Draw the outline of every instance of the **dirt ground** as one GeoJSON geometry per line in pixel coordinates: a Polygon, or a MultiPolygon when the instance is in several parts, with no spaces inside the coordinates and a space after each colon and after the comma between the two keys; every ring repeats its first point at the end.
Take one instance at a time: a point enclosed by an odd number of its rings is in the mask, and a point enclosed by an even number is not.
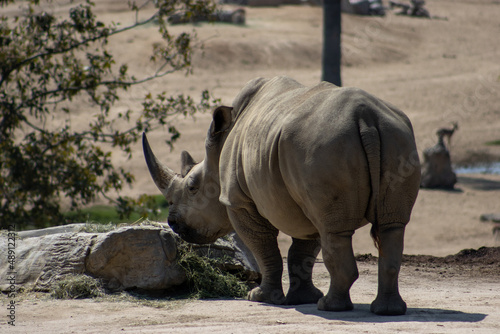
{"type": "MultiPolygon", "coordinates": [[[[15,327],[7,326],[2,318],[0,332],[39,333],[279,333],[316,333],[327,332],[350,333],[497,333],[500,329],[500,269],[498,248],[484,249],[479,253],[448,257],[464,249],[500,246],[492,232],[492,225],[479,221],[480,214],[500,212],[500,175],[461,174],[455,191],[421,190],[406,234],[405,257],[400,280],[401,293],[409,307],[407,315],[395,317],[380,317],[369,313],[369,306],[376,293],[377,285],[376,262],[369,256],[359,256],[360,277],[350,292],[356,310],[337,313],[321,312],[313,305],[279,307],[240,300],[181,301],[156,304],[94,300],[56,301],[34,296],[19,297],[15,327]]],[[[425,5],[436,18],[431,20],[398,16],[391,12],[384,18],[343,15],[343,85],[360,87],[398,106],[408,114],[414,126],[419,152],[436,143],[436,129],[458,122],[459,128],[452,138],[451,153],[453,162],[460,163],[500,160],[500,146],[484,145],[500,138],[500,0],[428,0],[425,5]]],[[[242,86],[256,76],[288,75],[307,85],[315,84],[320,80],[322,9],[305,5],[262,8],[246,8],[247,23],[244,27],[225,24],[200,24],[195,27],[200,40],[205,44],[204,52],[194,57],[194,75],[186,77],[176,74],[131,90],[120,99],[116,112],[137,107],[146,92],[188,93],[196,96],[206,88],[228,105],[242,86]]],[[[203,143],[210,120],[210,114],[202,114],[193,119],[177,119],[176,123],[182,135],[172,152],[162,142],[169,136],[165,129],[149,134],[150,142],[158,156],[175,170],[179,170],[181,150],[189,150],[197,160],[204,159],[203,143]]],[[[152,45],[160,41],[151,25],[137,30],[110,45],[121,61],[130,63],[131,70],[140,74],[154,69],[148,61],[152,45]]],[[[117,151],[114,160],[130,168],[138,181],[126,194],[158,193],[147,173],[139,142],[133,159],[128,161],[117,151]]],[[[132,22],[133,16],[124,10],[124,2],[116,0],[97,0],[97,12],[107,21],[132,22]]],[[[357,231],[354,238],[354,253],[377,255],[366,227],[357,231]]],[[[328,289],[328,274],[320,258],[315,268],[314,281],[325,293],[328,289]]],[[[74,125],[95,112],[88,107],[71,116],[74,125]]],[[[284,256],[290,240],[282,234],[280,243],[284,256]]],[[[173,26],[172,31],[193,30],[193,25],[173,26]]],[[[2,297],[2,312],[6,313],[7,298],[2,297]]]]}
{"type": "MultiPolygon", "coordinates": [[[[369,311],[370,304],[375,297],[377,280],[376,261],[370,256],[358,256],[358,268],[361,276],[353,285],[351,292],[355,310],[347,312],[332,312],[318,311],[315,304],[293,306],[277,306],[233,299],[192,301],[186,300],[169,301],[143,300],[112,301],[108,299],[82,300],[52,300],[39,294],[20,297],[15,327],[9,327],[4,323],[0,324],[1,332],[27,333],[204,333],[361,333],[498,333],[500,322],[500,292],[498,280],[500,276],[500,247],[484,249],[474,254],[469,253],[443,258],[424,256],[406,256],[400,277],[400,290],[409,307],[406,315],[393,317],[376,316],[369,311]]],[[[329,284],[329,276],[323,263],[319,261],[315,266],[314,279],[316,286],[326,292],[329,284]]],[[[288,282],[285,277],[284,284],[285,289],[288,282]]]]}

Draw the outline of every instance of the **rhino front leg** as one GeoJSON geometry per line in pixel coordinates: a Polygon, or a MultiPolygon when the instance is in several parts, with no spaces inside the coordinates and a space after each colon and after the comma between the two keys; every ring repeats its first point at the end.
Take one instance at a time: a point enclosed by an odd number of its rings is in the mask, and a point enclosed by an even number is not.
{"type": "Polygon", "coordinates": [[[327,233],[321,236],[321,241],[324,263],[330,274],[331,278],[330,288],[326,296],[322,297],[318,302],[318,309],[328,311],[345,311],[354,309],[351,301],[349,291],[352,285],[359,275],[352,247],[352,236],[355,231],[347,231],[342,233],[327,233]]]}
{"type": "Polygon", "coordinates": [[[252,301],[264,302],[272,304],[283,304],[285,301],[282,285],[283,262],[278,245],[277,238],[279,231],[264,218],[258,214],[256,210],[249,211],[244,209],[229,209],[228,214],[236,232],[253,254],[259,266],[262,276],[262,280],[260,286],[255,288],[249,292],[248,299],[252,301]]]}
{"type": "Polygon", "coordinates": [[[302,304],[317,303],[320,298],[323,297],[323,293],[313,285],[312,278],[312,273],[316,258],[321,248],[319,239],[309,240],[302,240],[293,238],[293,242],[288,253],[288,267],[290,282],[290,286],[287,294],[285,303],[289,305],[297,305],[302,304]]]}
{"type": "Polygon", "coordinates": [[[379,234],[380,240],[380,246],[378,268],[378,293],[376,298],[371,305],[371,312],[380,315],[402,315],[406,313],[407,306],[399,294],[398,283],[398,279],[402,258],[404,243],[404,238],[405,224],[396,223],[393,224],[381,226],[379,234]]]}

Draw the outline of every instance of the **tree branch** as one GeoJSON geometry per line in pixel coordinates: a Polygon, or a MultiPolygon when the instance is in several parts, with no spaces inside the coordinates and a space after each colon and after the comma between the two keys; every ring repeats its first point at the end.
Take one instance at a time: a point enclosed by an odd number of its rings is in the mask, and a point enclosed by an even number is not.
{"type": "MultiPolygon", "coordinates": [[[[66,53],[79,47],[86,44],[93,43],[99,40],[130,30],[140,26],[145,25],[153,21],[158,15],[158,10],[156,13],[146,20],[141,22],[136,22],[135,24],[119,29],[112,30],[108,33],[103,31],[97,36],[89,39],[85,39],[66,48],[55,50],[51,50],[33,55],[30,57],[26,58],[21,61],[16,63],[11,68],[6,71],[7,75],[2,74],[2,78],[0,81],[0,87],[5,77],[16,69],[39,58],[66,53]]],[[[109,27],[104,29],[110,29],[109,27]]]]}

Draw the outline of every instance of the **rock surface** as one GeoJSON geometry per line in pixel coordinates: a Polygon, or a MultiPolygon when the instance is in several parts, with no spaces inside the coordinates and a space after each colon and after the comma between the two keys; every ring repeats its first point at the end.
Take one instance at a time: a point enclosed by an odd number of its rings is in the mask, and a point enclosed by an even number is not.
{"type": "MultiPolygon", "coordinates": [[[[16,286],[43,291],[48,291],[57,280],[68,274],[86,274],[102,279],[107,288],[114,291],[135,288],[146,290],[160,290],[184,283],[186,277],[184,271],[176,262],[178,245],[182,241],[168,228],[149,226],[127,226],[105,233],[91,233],[79,232],[85,226],[79,223],[79,226],[65,227],[73,232],[53,233],[61,231],[56,229],[39,230],[35,233],[21,232],[17,235],[15,249],[16,259],[15,266],[16,286]]],[[[193,247],[201,254],[207,254],[211,257],[221,257],[229,270],[240,270],[247,279],[253,280],[259,277],[258,268],[252,255],[235,235],[230,235],[211,245],[197,245],[193,247]]],[[[5,277],[12,271],[7,263],[7,257],[3,255],[0,259],[0,277],[5,277]]],[[[0,254],[7,254],[7,237],[1,234],[0,254]]],[[[0,282],[0,290],[7,291],[10,286],[9,282],[0,282]]]]}
{"type": "MultiPolygon", "coordinates": [[[[94,236],[90,234],[78,233],[59,233],[36,237],[32,237],[24,239],[20,238],[16,238],[14,271],[11,271],[6,262],[6,256],[0,256],[0,277],[6,277],[11,272],[15,273],[17,287],[31,288],[31,287],[44,291],[48,290],[52,283],[67,274],[81,274],[85,272],[85,258],[94,236]]],[[[0,247],[0,254],[6,254],[7,240],[1,240],[0,247]]],[[[0,290],[5,292],[8,288],[7,282],[2,281],[0,284],[0,290]]],[[[2,235],[1,239],[6,238],[2,235]]]]}
{"type": "Polygon", "coordinates": [[[95,243],[90,247],[90,251],[86,259],[86,272],[94,277],[102,278],[107,288],[113,290],[121,290],[135,288],[147,290],[156,290],[165,289],[175,285],[182,284],[186,278],[184,272],[176,263],[177,247],[175,237],[165,230],[153,227],[125,227],[103,234],[96,234],[95,243]]]}

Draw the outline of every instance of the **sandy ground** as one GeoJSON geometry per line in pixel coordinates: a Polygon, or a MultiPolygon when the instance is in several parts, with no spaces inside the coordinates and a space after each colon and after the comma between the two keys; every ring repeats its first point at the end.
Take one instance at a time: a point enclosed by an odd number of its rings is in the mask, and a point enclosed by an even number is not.
{"type": "MultiPolygon", "coordinates": [[[[359,262],[360,276],[350,293],[356,308],[351,312],[332,313],[317,311],[315,305],[280,307],[238,300],[194,301],[179,301],[153,306],[142,303],[85,300],[79,301],[56,301],[26,296],[18,300],[15,328],[6,325],[2,316],[0,332],[41,333],[100,333],[105,332],[164,333],[318,333],[322,332],[357,333],[407,332],[416,333],[497,333],[500,329],[500,287],[498,270],[485,274],[476,266],[465,268],[458,264],[439,266],[411,263],[403,265],[400,283],[402,295],[409,307],[407,315],[398,317],[377,317],[368,312],[376,291],[376,263],[359,262]]],[[[435,129],[458,122],[459,128],[453,137],[451,148],[452,160],[456,162],[499,160],[500,146],[485,146],[486,141],[500,140],[500,2],[492,0],[427,0],[427,9],[440,19],[427,20],[397,16],[390,13],[384,18],[343,15],[343,85],[362,88],[396,105],[406,112],[413,123],[420,152],[436,142],[435,129]]],[[[249,79],[259,76],[288,75],[307,85],[315,84],[320,78],[322,8],[305,6],[285,6],[277,8],[247,8],[247,26],[240,27],[223,24],[201,24],[196,27],[199,38],[205,43],[204,56],[198,55],[194,58],[194,75],[187,77],[176,74],[129,91],[118,103],[116,112],[138,107],[146,92],[188,93],[196,96],[206,87],[227,105],[249,79]]],[[[482,213],[500,212],[500,175],[460,175],[455,191],[421,190],[406,235],[405,253],[444,256],[456,253],[463,249],[499,245],[492,233],[492,225],[478,221],[482,213]]],[[[166,130],[159,130],[149,135],[154,151],[174,169],[179,170],[179,153],[187,148],[197,160],[203,158],[203,143],[210,119],[210,114],[202,114],[193,119],[179,119],[175,121],[183,135],[172,152],[162,143],[167,136],[166,130]]],[[[153,71],[148,59],[151,46],[159,41],[152,27],[144,27],[110,44],[121,62],[129,62],[136,73],[153,71]]],[[[117,151],[114,155],[115,161],[128,167],[136,174],[137,182],[126,194],[158,193],[147,173],[139,142],[132,160],[128,161],[117,151]]],[[[100,0],[97,12],[106,20],[130,22],[134,17],[124,10],[122,1],[100,0]]],[[[357,254],[376,253],[365,227],[355,234],[354,249],[357,254]]],[[[329,282],[325,266],[319,261],[315,271],[315,283],[326,293],[329,282]]],[[[96,112],[90,107],[82,108],[71,117],[74,125],[96,112]]],[[[280,235],[280,242],[285,255],[289,239],[280,235]]],[[[193,30],[193,25],[172,27],[173,31],[193,30]]],[[[2,297],[2,309],[5,315],[7,299],[2,297]]]]}
{"type": "MultiPolygon", "coordinates": [[[[376,265],[374,261],[358,262],[360,277],[350,289],[355,308],[352,312],[319,312],[314,304],[295,306],[276,306],[243,300],[163,301],[129,301],[75,300],[59,301],[49,300],[45,297],[23,297],[18,306],[16,327],[8,327],[4,323],[0,324],[1,332],[26,333],[202,333],[392,333],[498,333],[500,322],[500,292],[498,280],[500,267],[497,260],[495,271],[480,273],[486,267],[474,266],[427,264],[413,261],[404,265],[400,277],[401,294],[408,304],[407,315],[392,317],[376,316],[369,312],[369,306],[376,294],[376,265]]],[[[326,292],[329,284],[328,273],[322,262],[315,265],[314,280],[318,287],[326,292]]],[[[288,286],[285,278],[284,287],[288,286]]]]}

